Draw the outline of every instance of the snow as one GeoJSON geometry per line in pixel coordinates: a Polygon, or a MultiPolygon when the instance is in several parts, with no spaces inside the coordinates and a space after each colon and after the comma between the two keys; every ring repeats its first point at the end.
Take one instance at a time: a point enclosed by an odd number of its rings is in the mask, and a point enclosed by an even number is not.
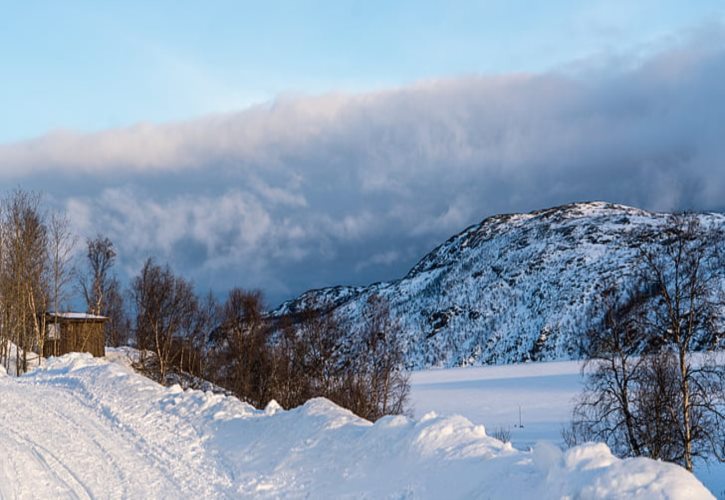
{"type": "Polygon", "coordinates": [[[53,316],[66,319],[87,320],[103,320],[108,319],[104,316],[96,315],[88,313],[72,312],[50,312],[48,316],[53,316]]]}
{"type": "MultiPolygon", "coordinates": [[[[372,424],[324,399],[314,399],[299,408],[285,411],[272,401],[265,410],[257,410],[235,398],[172,386],[167,389],[133,372],[125,362],[116,363],[81,353],[50,359],[45,365],[19,378],[0,374],[0,498],[198,498],[256,497],[265,498],[601,498],[714,498],[694,476],[677,466],[644,459],[618,460],[601,444],[589,444],[564,452],[549,443],[537,444],[532,451],[520,451],[487,435],[486,429],[463,416],[442,416],[429,412],[419,418],[387,417],[372,424]]],[[[459,384],[470,381],[467,374],[438,372],[448,383],[459,384]]],[[[420,374],[430,387],[437,383],[434,375],[420,374]]],[[[415,398],[420,401],[421,388],[416,379],[415,398]]],[[[506,380],[505,372],[490,381],[506,380]]]]}
{"type": "Polygon", "coordinates": [[[127,368],[131,368],[132,364],[139,362],[141,353],[138,349],[127,346],[123,346],[119,347],[105,347],[105,359],[114,363],[122,365],[127,368]]]}
{"type": "MultiPolygon", "coordinates": [[[[7,347],[7,351],[8,355],[6,360],[7,366],[2,366],[0,363],[0,368],[3,373],[7,373],[13,375],[17,375],[18,369],[17,370],[18,354],[20,354],[20,359],[22,359],[23,351],[18,349],[16,345],[11,342],[8,342],[7,347]]],[[[32,352],[27,352],[27,363],[28,369],[38,366],[45,359],[32,352]]]]}
{"type": "MultiPolygon", "coordinates": [[[[569,422],[575,398],[582,390],[581,362],[576,361],[514,364],[498,366],[437,369],[415,372],[411,376],[411,397],[415,417],[419,418],[433,410],[444,415],[462,415],[474,422],[485,422],[490,435],[499,428],[509,431],[514,448],[525,450],[532,448],[534,455],[545,453],[560,458],[560,447],[564,447],[560,431],[569,422]],[[518,427],[520,407],[523,428],[518,427]]],[[[725,500],[725,464],[711,464],[697,463],[695,471],[697,477],[711,490],[725,500]]],[[[636,461],[625,461],[634,475],[636,461]]],[[[597,459],[608,460],[605,453],[599,453],[597,459]]],[[[572,451],[565,456],[571,457],[579,453],[572,451]]]]}

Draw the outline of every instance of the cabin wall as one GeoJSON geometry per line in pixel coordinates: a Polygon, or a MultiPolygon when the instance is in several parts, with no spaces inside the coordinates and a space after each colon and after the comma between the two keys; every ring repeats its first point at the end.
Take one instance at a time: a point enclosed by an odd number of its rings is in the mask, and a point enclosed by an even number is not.
{"type": "Polygon", "coordinates": [[[61,331],[59,340],[54,340],[46,339],[44,345],[43,354],[45,357],[62,355],[70,352],[87,352],[97,357],[105,356],[104,335],[104,326],[102,322],[60,322],[61,331]]]}

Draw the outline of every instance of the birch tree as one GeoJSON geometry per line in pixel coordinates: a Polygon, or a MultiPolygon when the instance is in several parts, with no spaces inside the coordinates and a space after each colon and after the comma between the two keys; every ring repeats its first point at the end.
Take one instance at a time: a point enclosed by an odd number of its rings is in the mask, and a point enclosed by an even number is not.
{"type": "Polygon", "coordinates": [[[653,339],[661,344],[661,349],[672,353],[676,361],[678,397],[672,410],[677,417],[671,430],[680,442],[681,450],[675,459],[691,471],[694,458],[715,456],[724,461],[721,445],[725,440],[725,406],[724,393],[725,373],[721,362],[693,361],[692,351],[716,348],[720,340],[719,328],[723,320],[723,312],[718,300],[721,287],[719,271],[723,265],[722,247],[725,242],[722,231],[703,227],[698,216],[691,214],[677,214],[671,216],[662,231],[664,237],[646,234],[642,252],[644,278],[654,292],[656,299],[645,327],[653,339]]]}
{"type": "Polygon", "coordinates": [[[41,200],[39,194],[18,190],[10,194],[3,202],[2,233],[2,264],[0,268],[0,286],[2,290],[3,326],[6,341],[12,342],[18,347],[15,361],[18,374],[27,371],[29,354],[36,350],[42,351],[45,331],[44,313],[47,307],[49,293],[46,285],[48,273],[47,259],[48,239],[48,230],[40,204],[41,200]]]}
{"type": "Polygon", "coordinates": [[[721,273],[723,237],[719,229],[702,227],[697,215],[679,214],[670,217],[662,226],[642,231],[640,235],[639,284],[640,292],[627,302],[620,296],[611,300],[611,304],[627,303],[626,307],[611,307],[600,328],[589,333],[586,367],[594,369],[585,371],[585,391],[575,408],[572,427],[565,436],[570,444],[591,439],[606,441],[620,456],[643,456],[675,462],[692,471],[695,460],[725,460],[725,366],[714,350],[722,346],[723,305],[720,299],[722,291],[721,273]],[[705,352],[694,356],[696,350],[705,352]]]}
{"type": "MultiPolygon", "coordinates": [[[[73,276],[72,255],[77,239],[70,229],[70,221],[64,213],[56,212],[51,215],[48,228],[48,253],[49,277],[48,281],[49,291],[49,305],[55,313],[60,312],[65,306],[69,299],[68,286],[73,276]]],[[[56,330],[58,318],[57,314],[53,316],[56,330]]],[[[42,344],[39,349],[42,354],[42,344]]]]}

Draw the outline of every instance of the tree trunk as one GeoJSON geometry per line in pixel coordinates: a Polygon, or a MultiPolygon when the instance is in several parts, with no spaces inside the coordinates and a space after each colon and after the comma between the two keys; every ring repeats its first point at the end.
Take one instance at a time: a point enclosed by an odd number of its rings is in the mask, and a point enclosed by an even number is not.
{"type": "Polygon", "coordinates": [[[679,366],[681,378],[682,406],[683,430],[683,457],[686,469],[691,472],[693,471],[692,454],[692,433],[690,415],[690,396],[688,376],[689,376],[686,361],[686,351],[681,348],[679,354],[679,366]]]}

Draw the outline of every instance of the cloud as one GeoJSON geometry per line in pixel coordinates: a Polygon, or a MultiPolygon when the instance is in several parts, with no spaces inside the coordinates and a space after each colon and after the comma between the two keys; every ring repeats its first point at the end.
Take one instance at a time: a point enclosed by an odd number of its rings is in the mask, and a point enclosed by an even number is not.
{"type": "Polygon", "coordinates": [[[450,78],[365,94],[333,94],[318,96],[287,96],[240,112],[163,125],[146,124],[89,134],[60,131],[27,142],[0,145],[0,182],[43,190],[68,209],[80,233],[104,232],[117,242],[125,271],[131,275],[148,254],[166,260],[202,285],[222,289],[235,285],[263,287],[270,293],[273,302],[307,288],[342,283],[361,283],[400,276],[431,247],[466,226],[494,213],[530,210],[577,200],[599,199],[656,209],[725,209],[725,45],[721,30],[711,30],[631,63],[612,59],[582,62],[552,73],[450,78]]]}

